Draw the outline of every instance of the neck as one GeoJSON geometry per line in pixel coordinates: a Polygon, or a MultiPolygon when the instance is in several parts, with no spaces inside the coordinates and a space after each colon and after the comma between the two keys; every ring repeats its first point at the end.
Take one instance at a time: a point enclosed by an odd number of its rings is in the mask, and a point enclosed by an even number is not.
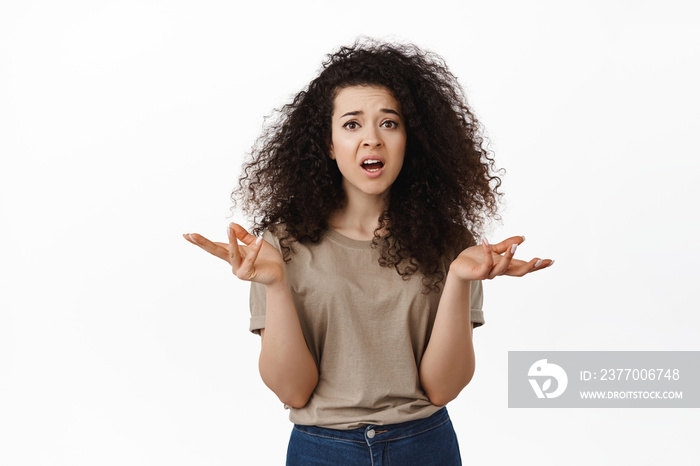
{"type": "Polygon", "coordinates": [[[371,240],[374,236],[374,232],[379,226],[379,219],[386,206],[388,192],[381,195],[372,195],[360,192],[349,192],[346,189],[346,203],[343,207],[332,214],[328,223],[330,227],[347,237],[359,240],[371,240]]]}

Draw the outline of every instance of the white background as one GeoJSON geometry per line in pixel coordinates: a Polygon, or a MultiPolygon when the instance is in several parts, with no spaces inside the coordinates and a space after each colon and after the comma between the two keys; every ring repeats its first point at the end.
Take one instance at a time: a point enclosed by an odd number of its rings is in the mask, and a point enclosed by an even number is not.
{"type": "Polygon", "coordinates": [[[700,39],[693,2],[519,2],[289,2],[252,6],[223,1],[122,1],[0,1],[0,288],[0,462],[4,465],[184,465],[282,464],[291,425],[279,401],[262,383],[257,372],[258,337],[248,332],[248,285],[236,281],[226,264],[186,242],[180,234],[194,231],[222,241],[229,218],[230,197],[244,157],[260,131],[264,116],[285,103],[315,76],[325,55],[363,35],[415,43],[442,55],[465,88],[474,110],[486,128],[499,166],[505,168],[503,220],[488,233],[492,242],[518,233],[528,237],[517,255],[556,258],[554,267],[522,279],[504,277],[485,284],[486,325],[475,332],[478,372],[450,409],[466,464],[679,464],[697,464],[697,409],[507,409],[507,352],[517,350],[700,350],[697,288],[699,171],[700,39]]]}

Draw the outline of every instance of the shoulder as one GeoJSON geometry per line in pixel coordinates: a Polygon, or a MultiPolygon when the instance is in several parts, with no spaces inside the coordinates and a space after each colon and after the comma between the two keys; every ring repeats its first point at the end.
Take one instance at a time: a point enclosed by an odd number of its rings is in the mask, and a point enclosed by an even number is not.
{"type": "Polygon", "coordinates": [[[281,251],[281,246],[280,241],[288,236],[284,224],[277,224],[275,225],[271,225],[264,229],[262,234],[262,238],[269,243],[275,247],[276,249],[281,251]]]}
{"type": "Polygon", "coordinates": [[[262,235],[263,239],[270,243],[282,253],[286,263],[293,255],[295,255],[298,251],[298,247],[302,246],[294,233],[292,232],[293,228],[289,228],[286,223],[275,223],[277,224],[268,225],[264,230],[262,235]]]}

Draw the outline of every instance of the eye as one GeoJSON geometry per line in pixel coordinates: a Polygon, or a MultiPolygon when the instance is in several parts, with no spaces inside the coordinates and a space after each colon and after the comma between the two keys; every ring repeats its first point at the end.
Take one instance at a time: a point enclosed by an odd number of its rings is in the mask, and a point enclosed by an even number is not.
{"type": "Polygon", "coordinates": [[[359,128],[359,124],[355,121],[351,120],[342,125],[344,128],[352,130],[359,128]]]}
{"type": "Polygon", "coordinates": [[[387,120],[383,122],[382,122],[381,126],[383,126],[387,128],[392,129],[398,128],[398,123],[392,120],[387,120]]]}

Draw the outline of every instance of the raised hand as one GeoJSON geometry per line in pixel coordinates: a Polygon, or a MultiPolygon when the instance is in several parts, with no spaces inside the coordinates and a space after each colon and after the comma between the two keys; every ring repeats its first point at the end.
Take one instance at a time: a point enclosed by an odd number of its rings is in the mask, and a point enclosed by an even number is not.
{"type": "Polygon", "coordinates": [[[285,278],[284,262],[279,251],[261,237],[257,238],[249,233],[241,226],[232,222],[228,227],[229,243],[213,242],[197,233],[183,234],[185,239],[213,255],[231,264],[233,274],[241,280],[252,281],[266,285],[282,282],[285,278]],[[243,243],[238,245],[239,240],[243,243]]]}
{"type": "Polygon", "coordinates": [[[472,246],[462,251],[450,266],[450,272],[463,280],[477,280],[492,279],[500,275],[516,276],[520,277],[534,271],[543,269],[551,265],[554,261],[550,259],[544,259],[534,258],[528,262],[513,258],[519,244],[523,242],[525,238],[521,236],[514,236],[492,246],[484,239],[481,245],[472,246]]]}

